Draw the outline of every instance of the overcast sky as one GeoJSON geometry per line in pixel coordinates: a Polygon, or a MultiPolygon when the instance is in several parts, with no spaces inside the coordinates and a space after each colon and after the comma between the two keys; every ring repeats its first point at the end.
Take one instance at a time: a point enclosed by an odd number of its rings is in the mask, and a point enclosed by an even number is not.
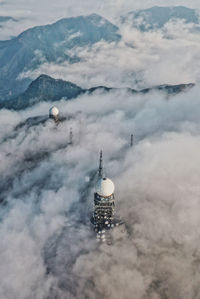
{"type": "Polygon", "coordinates": [[[114,21],[118,16],[131,10],[140,9],[158,5],[164,6],[175,5],[184,5],[188,7],[200,9],[200,0],[169,0],[165,1],[161,0],[143,0],[139,1],[125,0],[89,0],[85,1],[79,0],[60,0],[54,1],[50,0],[41,0],[38,4],[33,0],[25,1],[27,0],[0,0],[0,16],[11,16],[21,20],[19,23],[7,22],[4,30],[0,30],[0,40],[18,34],[22,31],[32,26],[45,24],[53,22],[61,18],[65,17],[81,15],[83,14],[98,13],[112,21],[114,21]]]}

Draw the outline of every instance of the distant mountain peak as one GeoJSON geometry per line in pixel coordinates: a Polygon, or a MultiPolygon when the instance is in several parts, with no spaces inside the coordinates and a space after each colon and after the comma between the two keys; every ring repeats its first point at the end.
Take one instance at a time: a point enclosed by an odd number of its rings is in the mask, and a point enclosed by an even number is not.
{"type": "Polygon", "coordinates": [[[186,6],[155,6],[150,8],[142,10],[132,11],[134,12],[129,12],[126,16],[122,17],[122,22],[125,22],[127,20],[131,21],[132,25],[142,31],[147,31],[156,29],[160,29],[167,23],[172,20],[182,20],[186,23],[200,24],[199,15],[197,11],[197,10],[185,7],[186,6]]]}
{"type": "Polygon", "coordinates": [[[9,21],[17,22],[17,19],[14,18],[9,16],[0,16],[0,23],[3,23],[9,21]]]}
{"type": "Polygon", "coordinates": [[[84,91],[82,88],[70,82],[59,79],[55,79],[45,74],[41,74],[41,75],[31,82],[25,92],[18,96],[12,99],[0,102],[0,108],[4,107],[9,109],[13,109],[17,110],[24,109],[40,102],[45,101],[57,101],[63,98],[68,99],[76,98],[79,95],[84,91]]]}
{"type": "Polygon", "coordinates": [[[0,41],[0,100],[9,99],[11,94],[15,96],[25,91],[31,81],[29,78],[18,80],[20,74],[28,70],[34,70],[45,61],[48,63],[57,63],[57,61],[68,61],[71,63],[77,62],[80,57],[71,57],[68,53],[70,50],[76,47],[86,47],[91,46],[99,41],[112,42],[121,40],[118,31],[118,27],[102,17],[96,14],[92,14],[87,16],[82,16],[62,19],[52,24],[30,28],[11,40],[7,41],[0,41]],[[41,53],[41,55],[37,55],[37,53],[41,53]]]}

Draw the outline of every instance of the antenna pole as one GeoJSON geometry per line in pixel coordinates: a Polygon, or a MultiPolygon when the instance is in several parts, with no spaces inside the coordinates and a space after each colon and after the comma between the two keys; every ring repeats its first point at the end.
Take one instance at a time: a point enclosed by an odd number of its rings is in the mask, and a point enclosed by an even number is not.
{"type": "Polygon", "coordinates": [[[99,178],[102,178],[103,176],[103,154],[101,149],[100,153],[99,166],[98,174],[99,178]]]}
{"type": "Polygon", "coordinates": [[[73,142],[73,132],[71,127],[70,130],[70,136],[69,140],[70,138],[69,142],[72,146],[73,142]]]}
{"type": "Polygon", "coordinates": [[[131,144],[130,144],[132,148],[133,146],[133,134],[131,134],[131,144]]]}

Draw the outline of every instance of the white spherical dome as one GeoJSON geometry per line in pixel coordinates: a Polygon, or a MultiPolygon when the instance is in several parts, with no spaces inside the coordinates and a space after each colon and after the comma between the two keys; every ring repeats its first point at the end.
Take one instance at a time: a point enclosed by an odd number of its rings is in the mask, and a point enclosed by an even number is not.
{"type": "Polygon", "coordinates": [[[49,111],[49,115],[53,117],[57,117],[59,115],[59,111],[57,107],[53,106],[54,107],[51,107],[49,111]]]}
{"type": "Polygon", "coordinates": [[[96,193],[100,196],[104,197],[108,197],[112,195],[114,192],[115,188],[114,184],[110,179],[106,178],[103,178],[99,180],[96,185],[96,193]]]}

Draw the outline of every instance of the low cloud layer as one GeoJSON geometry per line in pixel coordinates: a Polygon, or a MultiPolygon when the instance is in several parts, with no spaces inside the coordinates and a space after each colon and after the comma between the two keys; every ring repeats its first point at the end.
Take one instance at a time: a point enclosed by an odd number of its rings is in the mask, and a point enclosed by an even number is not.
{"type": "Polygon", "coordinates": [[[185,24],[181,21],[168,23],[162,30],[144,33],[130,27],[128,22],[120,26],[121,41],[117,43],[107,43],[103,41],[88,47],[77,47],[67,51],[66,54],[72,57],[79,57],[80,61],[76,63],[72,64],[68,62],[59,63],[52,63],[44,62],[38,69],[26,71],[20,74],[18,79],[28,78],[35,79],[41,74],[46,74],[56,78],[61,78],[73,82],[82,87],[87,88],[100,85],[115,87],[126,87],[142,89],[151,86],[163,84],[179,84],[184,83],[199,82],[200,76],[199,54],[200,52],[200,36],[198,32],[194,31],[193,25],[189,24],[185,24]]]}
{"type": "Polygon", "coordinates": [[[199,231],[200,219],[198,213],[200,207],[199,198],[200,165],[199,160],[200,130],[199,85],[188,92],[167,100],[160,92],[136,97],[125,92],[114,92],[107,94],[98,93],[89,96],[85,95],[71,102],[59,101],[56,105],[67,119],[56,127],[52,120],[32,126],[23,123],[28,117],[48,114],[49,103],[43,103],[23,112],[0,111],[1,126],[7,129],[1,131],[0,151],[1,197],[2,203],[0,213],[1,220],[0,235],[1,239],[0,250],[1,265],[0,274],[0,297],[8,299],[45,298],[51,299],[80,298],[126,298],[145,299],[170,298],[177,299],[200,298],[199,283],[199,231]],[[90,217],[93,205],[93,190],[98,163],[99,149],[104,151],[105,174],[114,180],[116,187],[116,210],[126,222],[127,230],[122,239],[117,241],[111,246],[97,244],[90,223],[90,217]],[[72,146],[68,144],[70,127],[74,128],[74,142],[72,146]],[[129,147],[131,133],[134,133],[134,148],[129,147]]]}
{"type": "MultiPolygon", "coordinates": [[[[123,38],[118,44],[101,42],[90,48],[75,48],[71,54],[81,56],[81,61],[75,64],[48,64],[44,61],[40,68],[21,74],[19,79],[27,76],[33,79],[42,73],[74,82],[83,87],[98,85],[139,88],[161,84],[171,84],[195,82],[197,86],[186,92],[168,99],[164,94],[155,92],[144,95],[133,95],[124,90],[113,91],[109,93],[97,92],[90,95],[83,95],[75,100],[67,101],[61,100],[55,104],[66,119],[57,126],[47,117],[51,103],[41,103],[28,110],[17,112],[4,110],[0,110],[0,199],[1,203],[0,216],[1,221],[0,232],[0,298],[13,299],[95,299],[119,298],[128,299],[184,299],[200,297],[199,279],[200,273],[199,229],[200,165],[199,157],[200,137],[199,35],[192,26],[178,22],[171,22],[161,31],[142,33],[130,28],[128,22],[119,28],[123,38]],[[97,244],[90,220],[93,207],[93,195],[100,149],[103,149],[105,174],[114,181],[116,189],[116,211],[126,223],[126,232],[120,237],[116,231],[116,242],[111,246],[97,244]],[[70,128],[73,128],[73,145],[69,144],[70,128]],[[134,133],[134,147],[130,149],[130,136],[134,133]]],[[[121,14],[133,9],[162,4],[163,1],[141,1],[139,7],[131,1],[84,2],[76,1],[77,5],[61,0],[53,4],[43,0],[38,8],[32,0],[28,4],[21,0],[16,4],[12,0],[0,2],[1,15],[10,15],[19,20],[13,30],[12,25],[8,23],[0,33],[2,39],[15,35],[31,26],[52,22],[62,17],[95,12],[104,16],[113,22],[121,14]]],[[[169,2],[168,4],[189,5],[185,1],[169,2]]],[[[199,9],[198,1],[191,1],[190,5],[199,9]]]]}

